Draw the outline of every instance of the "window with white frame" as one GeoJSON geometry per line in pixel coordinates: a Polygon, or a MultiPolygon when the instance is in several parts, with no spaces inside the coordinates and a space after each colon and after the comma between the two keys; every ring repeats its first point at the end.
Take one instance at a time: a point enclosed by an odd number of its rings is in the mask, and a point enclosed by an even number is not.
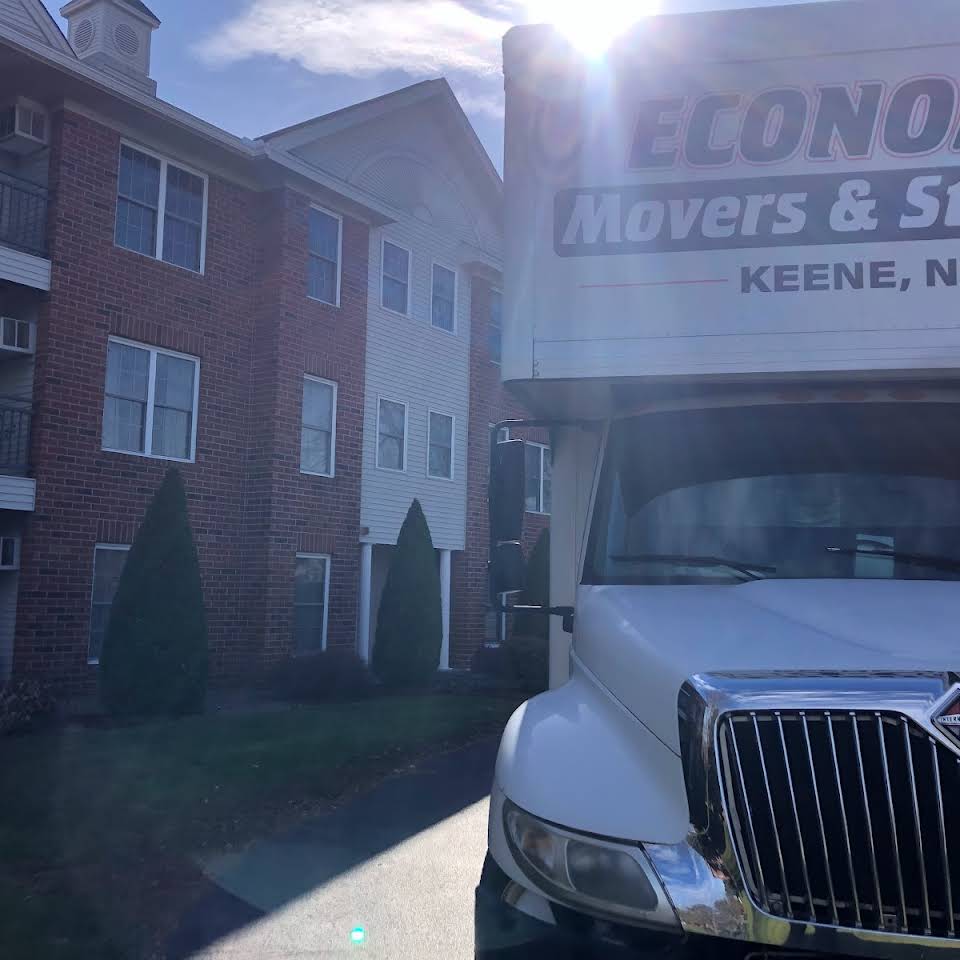
{"type": "Polygon", "coordinates": [[[409,293],[410,251],[384,239],[382,250],[382,306],[399,313],[409,314],[409,293]]]}
{"type": "Polygon", "coordinates": [[[552,455],[549,447],[540,444],[528,443],[525,449],[526,497],[526,511],[534,513],[549,514],[551,509],[551,485],[552,455]]]}
{"type": "Polygon", "coordinates": [[[454,417],[429,411],[428,418],[428,475],[435,478],[448,479],[453,479],[453,453],[454,417]]]}
{"type": "Polygon", "coordinates": [[[326,647],[327,611],[329,595],[330,557],[325,555],[305,554],[297,553],[295,564],[294,608],[294,648],[299,655],[323,651],[326,647]]]}
{"type": "Polygon", "coordinates": [[[404,470],[406,461],[407,408],[405,404],[381,398],[378,407],[377,450],[377,466],[384,469],[404,470]]]}
{"type": "Polygon", "coordinates": [[[455,328],[456,278],[455,272],[439,264],[433,264],[431,317],[433,326],[449,332],[454,332],[455,328]]]}
{"type": "Polygon", "coordinates": [[[120,150],[115,237],[117,245],[196,272],[203,271],[207,191],[207,178],[152,153],[141,150],[124,143],[120,150]]]}
{"type": "Polygon", "coordinates": [[[340,217],[312,206],[309,212],[308,291],[308,297],[333,305],[339,305],[341,242],[342,221],[340,217]]]}
{"type": "Polygon", "coordinates": [[[488,327],[488,350],[489,358],[493,363],[500,364],[502,352],[502,293],[498,290],[491,290],[489,304],[488,327]]]}
{"type": "Polygon", "coordinates": [[[199,360],[182,354],[117,339],[110,338],[108,349],[103,418],[102,446],[105,450],[187,461],[194,460],[199,382],[199,360]]]}
{"type": "Polygon", "coordinates": [[[90,630],[88,649],[88,661],[93,664],[98,663],[102,652],[110,611],[127,558],[130,547],[126,545],[102,544],[95,547],[94,556],[90,630]]]}
{"type": "Polygon", "coordinates": [[[308,375],[304,375],[301,438],[301,472],[329,477],[334,475],[337,387],[335,383],[308,375]]]}

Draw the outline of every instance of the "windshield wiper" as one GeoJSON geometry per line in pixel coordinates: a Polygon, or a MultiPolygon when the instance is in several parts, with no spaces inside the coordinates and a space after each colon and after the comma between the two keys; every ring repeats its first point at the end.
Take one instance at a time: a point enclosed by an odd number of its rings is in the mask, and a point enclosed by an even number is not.
{"type": "Polygon", "coordinates": [[[867,543],[862,543],[858,546],[849,548],[834,546],[827,546],[825,551],[842,556],[869,556],[890,558],[899,563],[922,566],[949,571],[960,571],[960,557],[916,554],[898,551],[885,547],[872,546],[867,543]]]}
{"type": "Polygon", "coordinates": [[[771,574],[776,573],[776,567],[767,565],[749,563],[713,556],[695,556],[660,554],[639,554],[627,554],[613,555],[609,558],[616,562],[651,562],[677,566],[704,567],[725,567],[735,571],[750,580],[758,580],[765,579],[765,574],[771,574]]]}

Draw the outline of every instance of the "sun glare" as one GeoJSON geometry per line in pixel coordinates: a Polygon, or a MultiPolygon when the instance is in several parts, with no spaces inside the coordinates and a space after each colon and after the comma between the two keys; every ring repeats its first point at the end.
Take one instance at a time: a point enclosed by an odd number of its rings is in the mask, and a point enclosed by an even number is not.
{"type": "Polygon", "coordinates": [[[545,22],[553,24],[586,54],[594,57],[602,55],[616,37],[634,23],[646,16],[658,13],[661,0],[527,0],[527,10],[531,22],[545,22]]]}

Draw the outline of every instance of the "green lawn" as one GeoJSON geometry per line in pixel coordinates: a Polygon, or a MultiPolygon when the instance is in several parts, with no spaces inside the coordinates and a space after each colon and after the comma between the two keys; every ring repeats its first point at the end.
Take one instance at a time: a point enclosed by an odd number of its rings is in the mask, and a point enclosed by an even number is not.
{"type": "Polygon", "coordinates": [[[490,697],[433,695],[380,698],[363,702],[291,708],[283,711],[194,717],[121,728],[72,727],[40,735],[0,740],[0,956],[6,960],[95,960],[146,955],[152,939],[201,882],[189,855],[243,843],[306,815],[355,787],[392,771],[420,753],[501,729],[517,701],[490,697]]]}

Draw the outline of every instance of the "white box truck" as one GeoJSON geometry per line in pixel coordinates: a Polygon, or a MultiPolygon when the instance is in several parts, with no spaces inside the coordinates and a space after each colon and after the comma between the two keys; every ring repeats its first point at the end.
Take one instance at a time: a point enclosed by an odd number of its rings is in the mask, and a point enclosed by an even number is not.
{"type": "MultiPolygon", "coordinates": [[[[960,70],[960,5],[954,0],[835,2],[649,18],[618,39],[601,60],[585,59],[550,27],[516,27],[504,40],[506,249],[503,378],[550,428],[553,457],[551,604],[551,689],[519,708],[503,735],[490,802],[488,853],[476,900],[477,956],[789,957],[928,957],[960,955],[960,70]]],[[[491,489],[493,591],[517,590],[522,440],[497,446],[491,489]]]]}

